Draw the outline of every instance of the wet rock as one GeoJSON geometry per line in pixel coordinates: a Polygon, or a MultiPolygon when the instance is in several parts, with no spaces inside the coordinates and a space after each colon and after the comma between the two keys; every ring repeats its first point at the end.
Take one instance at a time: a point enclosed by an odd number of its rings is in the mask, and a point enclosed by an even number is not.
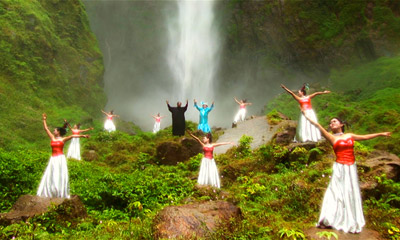
{"type": "Polygon", "coordinates": [[[279,128],[277,132],[273,138],[277,144],[288,144],[292,143],[294,139],[296,134],[296,130],[297,124],[295,121],[283,121],[279,126],[279,128]]]}
{"type": "Polygon", "coordinates": [[[196,140],[189,138],[183,138],[179,142],[175,142],[169,141],[160,143],[157,147],[157,158],[160,164],[167,165],[175,165],[179,162],[183,162],[196,155],[202,152],[202,147],[196,140]]]}
{"type": "Polygon", "coordinates": [[[232,218],[239,220],[241,219],[241,210],[231,203],[224,201],[208,201],[210,202],[197,203],[178,206],[169,206],[160,211],[155,218],[153,225],[154,231],[154,235],[156,239],[173,238],[192,239],[194,236],[203,238],[208,236],[217,229],[223,227],[229,227],[232,218]]]}
{"type": "Polygon", "coordinates": [[[70,199],[64,198],[49,198],[30,195],[22,195],[16,202],[13,206],[10,212],[0,214],[0,225],[8,225],[22,221],[26,221],[28,219],[38,215],[52,211],[57,212],[57,219],[63,221],[67,220],[72,223],[74,222],[74,219],[79,219],[84,218],[88,215],[86,209],[80,199],[78,195],[73,195],[70,199]]]}

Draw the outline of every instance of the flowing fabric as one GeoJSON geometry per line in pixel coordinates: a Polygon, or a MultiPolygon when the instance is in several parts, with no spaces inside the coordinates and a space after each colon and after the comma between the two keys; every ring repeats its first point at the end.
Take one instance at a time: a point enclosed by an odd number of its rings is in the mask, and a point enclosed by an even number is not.
{"type": "Polygon", "coordinates": [[[153,129],[153,133],[158,133],[156,132],[160,131],[160,124],[161,126],[160,122],[157,122],[157,120],[154,124],[153,129]]]}
{"type": "Polygon", "coordinates": [[[174,136],[183,136],[185,133],[185,126],[186,128],[185,121],[185,117],[184,113],[186,112],[188,105],[187,103],[184,107],[171,107],[168,103],[168,108],[169,110],[172,114],[172,132],[174,136]]]}
{"type": "Polygon", "coordinates": [[[357,233],[361,232],[362,228],[365,224],[365,220],[363,214],[361,196],[358,179],[356,164],[350,165],[342,164],[335,162],[333,168],[332,178],[325,193],[322,206],[321,212],[317,226],[323,225],[332,227],[338,230],[341,230],[345,232],[357,233]]]}
{"type": "Polygon", "coordinates": [[[70,198],[69,181],[67,163],[65,155],[59,155],[57,156],[52,156],[50,159],[46,169],[42,177],[37,193],[38,196],[47,197],[53,197],[70,198]]]}
{"type": "Polygon", "coordinates": [[[108,119],[105,121],[104,128],[105,130],[109,132],[112,132],[116,130],[116,128],[112,120],[108,119]]]}
{"type": "Polygon", "coordinates": [[[201,108],[195,103],[194,105],[200,113],[199,120],[198,130],[200,130],[204,132],[204,133],[208,133],[211,132],[211,129],[208,123],[208,116],[209,112],[213,109],[214,105],[213,103],[211,106],[212,107],[203,108],[202,106],[201,108]]]}
{"type": "Polygon", "coordinates": [[[80,151],[80,142],[79,138],[73,137],[71,140],[67,154],[67,158],[73,158],[79,160],[81,160],[80,151]]]}
{"type": "Polygon", "coordinates": [[[203,157],[201,163],[200,170],[198,178],[198,184],[203,185],[210,185],[214,187],[220,188],[220,182],[218,170],[214,159],[211,159],[203,157]]]}
{"type": "MultiPolygon", "coordinates": [[[[301,113],[297,129],[296,138],[297,141],[301,142],[305,142],[309,141],[316,142],[320,140],[321,139],[321,135],[320,130],[308,121],[302,113],[301,113]]],[[[307,109],[309,110],[305,110],[305,114],[314,121],[318,123],[317,118],[315,112],[311,109],[307,109]]]]}
{"type": "Polygon", "coordinates": [[[240,108],[238,112],[234,118],[234,123],[237,123],[240,119],[240,121],[244,121],[246,116],[246,108],[240,108]]]}

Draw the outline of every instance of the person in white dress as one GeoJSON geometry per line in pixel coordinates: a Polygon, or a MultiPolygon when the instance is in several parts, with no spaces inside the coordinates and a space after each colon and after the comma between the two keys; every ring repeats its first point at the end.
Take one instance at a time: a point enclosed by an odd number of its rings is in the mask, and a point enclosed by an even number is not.
{"type": "MultiPolygon", "coordinates": [[[[80,142],[79,137],[74,137],[73,137],[70,144],[68,149],[67,156],[68,159],[71,158],[79,160],[81,160],[80,147],[80,142]]],[[[80,135],[81,133],[89,131],[94,129],[92,127],[87,129],[80,130],[80,123],[77,124],[75,124],[72,128],[68,123],[68,126],[70,129],[73,135],[74,136],[80,135]]]]}
{"type": "Polygon", "coordinates": [[[199,176],[197,181],[199,185],[210,185],[217,188],[220,188],[220,180],[218,170],[215,161],[213,157],[213,151],[214,147],[230,144],[233,145],[235,144],[232,142],[228,142],[212,143],[212,136],[209,132],[204,136],[202,141],[192,133],[188,131],[189,135],[199,142],[203,146],[204,156],[201,162],[199,176]]]}
{"type": "Polygon", "coordinates": [[[333,147],[336,156],[336,160],[333,166],[332,176],[329,184],[324,196],[320,216],[316,227],[323,228],[332,228],[346,232],[357,233],[361,232],[365,222],[362,206],[361,196],[354,153],[354,141],[361,141],[383,136],[389,137],[392,133],[388,132],[383,132],[371,134],[361,135],[350,133],[344,133],[344,122],[338,118],[332,118],[329,124],[332,134],[323,128],[320,124],[304,113],[305,117],[315,126],[320,130],[322,134],[333,147]]]}
{"type": "Polygon", "coordinates": [[[160,131],[161,127],[161,119],[165,117],[166,116],[160,116],[160,113],[156,114],[158,115],[152,116],[155,120],[155,122],[153,128],[153,133],[158,133],[156,132],[160,131]]]}
{"type": "Polygon", "coordinates": [[[51,140],[52,154],[48,164],[40,182],[39,187],[37,192],[37,196],[55,198],[55,197],[62,198],[70,198],[69,179],[68,174],[67,161],[63,152],[64,143],[70,140],[74,137],[83,137],[87,139],[88,135],[82,135],[72,136],[63,137],[66,133],[66,126],[54,128],[53,134],[49,129],[46,121],[48,116],[44,113],[42,116],[44,129],[51,140]]]}
{"type": "Polygon", "coordinates": [[[281,87],[289,93],[300,105],[300,109],[301,109],[299,121],[296,132],[296,141],[301,142],[305,142],[309,141],[314,142],[318,142],[321,138],[321,134],[317,127],[311,124],[305,117],[303,113],[304,112],[312,119],[318,123],[316,115],[311,105],[311,99],[318,95],[327,94],[331,91],[317,92],[310,95],[306,96],[306,90],[308,90],[308,84],[304,84],[302,88],[298,92],[298,96],[281,83],[281,87]]]}
{"type": "Polygon", "coordinates": [[[233,126],[237,126],[236,125],[238,121],[245,121],[246,115],[246,107],[250,105],[252,105],[252,103],[246,101],[248,100],[244,99],[243,99],[239,101],[235,96],[234,98],[235,102],[239,105],[239,110],[237,114],[235,115],[233,123],[233,126]]]}
{"type": "Polygon", "coordinates": [[[101,110],[107,117],[107,118],[104,125],[104,129],[109,132],[117,131],[116,130],[116,128],[112,120],[115,117],[119,117],[119,115],[115,115],[112,110],[108,113],[102,110],[101,110]]]}

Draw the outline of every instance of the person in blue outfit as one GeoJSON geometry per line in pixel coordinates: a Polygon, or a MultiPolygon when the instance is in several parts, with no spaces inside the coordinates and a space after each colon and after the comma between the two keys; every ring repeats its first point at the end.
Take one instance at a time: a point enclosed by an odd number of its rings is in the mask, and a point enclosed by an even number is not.
{"type": "Polygon", "coordinates": [[[210,125],[209,127],[208,120],[208,115],[210,111],[214,108],[214,103],[213,101],[211,107],[208,107],[208,104],[203,102],[201,102],[202,107],[197,106],[197,102],[195,98],[194,100],[194,106],[198,109],[200,113],[198,129],[205,133],[207,133],[211,132],[210,125]]]}

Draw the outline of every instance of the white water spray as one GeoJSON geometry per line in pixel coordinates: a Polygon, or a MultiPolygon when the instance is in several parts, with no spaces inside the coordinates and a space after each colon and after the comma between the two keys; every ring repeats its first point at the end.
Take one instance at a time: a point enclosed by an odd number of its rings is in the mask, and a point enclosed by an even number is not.
{"type": "Polygon", "coordinates": [[[218,55],[219,51],[219,38],[214,17],[214,10],[215,0],[177,0],[178,11],[176,17],[170,17],[168,21],[169,38],[168,47],[168,63],[173,74],[175,82],[175,88],[174,97],[181,101],[194,98],[200,100],[210,101],[214,99],[213,90],[213,81],[215,81],[215,72],[218,66],[219,59],[218,55]]]}

